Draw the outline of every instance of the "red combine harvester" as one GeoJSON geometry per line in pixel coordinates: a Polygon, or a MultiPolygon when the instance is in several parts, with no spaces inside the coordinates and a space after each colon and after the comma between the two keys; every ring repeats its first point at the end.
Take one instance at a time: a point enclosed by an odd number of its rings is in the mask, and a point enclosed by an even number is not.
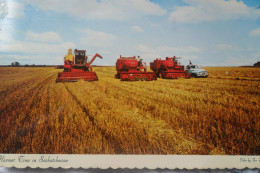
{"type": "Polygon", "coordinates": [[[166,57],[166,60],[162,60],[157,58],[157,59],[150,63],[150,69],[155,73],[157,77],[160,77],[164,79],[171,79],[184,78],[188,79],[190,78],[190,74],[185,71],[183,66],[178,62],[176,57],[175,56],[173,57],[166,57]]]}
{"type": "Polygon", "coordinates": [[[137,59],[135,56],[131,57],[122,57],[121,54],[119,59],[117,59],[116,66],[117,73],[115,76],[115,78],[119,79],[122,81],[131,81],[144,80],[149,81],[153,80],[157,80],[157,79],[156,75],[152,72],[147,72],[146,69],[146,63],[143,63],[141,58],[140,60],[139,56],[137,59]]]}
{"type": "Polygon", "coordinates": [[[56,82],[70,82],[79,80],[92,81],[97,81],[98,79],[97,75],[96,74],[92,69],[91,65],[94,60],[98,57],[102,59],[102,56],[96,53],[93,57],[90,62],[87,62],[88,57],[86,55],[86,51],[84,50],[79,50],[75,49],[74,52],[74,57],[71,53],[71,49],[69,49],[69,54],[65,57],[69,56],[71,57],[71,61],[64,58],[64,71],[58,73],[58,78],[57,76],[56,82]]]}

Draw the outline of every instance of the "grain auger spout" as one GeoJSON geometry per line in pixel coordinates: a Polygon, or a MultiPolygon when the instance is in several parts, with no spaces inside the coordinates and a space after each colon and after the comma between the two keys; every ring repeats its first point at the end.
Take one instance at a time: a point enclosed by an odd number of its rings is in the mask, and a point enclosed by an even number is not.
{"type": "Polygon", "coordinates": [[[86,63],[86,68],[87,66],[90,70],[91,72],[92,70],[92,69],[91,65],[96,58],[97,57],[99,57],[101,60],[103,57],[97,53],[93,56],[93,57],[89,63],[86,63]]]}
{"type": "Polygon", "coordinates": [[[97,57],[98,57],[102,59],[103,59],[103,57],[97,53],[96,53],[88,64],[89,64],[89,67],[91,65],[96,58],[97,57]]]}

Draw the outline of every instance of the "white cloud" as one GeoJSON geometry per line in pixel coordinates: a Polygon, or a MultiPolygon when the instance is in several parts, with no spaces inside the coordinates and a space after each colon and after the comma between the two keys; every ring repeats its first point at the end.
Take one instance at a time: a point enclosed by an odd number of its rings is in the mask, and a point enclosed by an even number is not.
{"type": "MultiPolygon", "coordinates": [[[[158,16],[166,14],[166,11],[163,9],[158,5],[149,1],[150,0],[132,0],[129,2],[129,0],[124,0],[129,3],[127,4],[125,5],[130,5],[131,8],[132,6],[132,8],[137,10],[137,11],[141,10],[143,14],[152,15],[160,15],[158,16]]],[[[123,0],[118,0],[121,1],[123,0]]],[[[115,0],[111,0],[113,1],[115,0]]]]}
{"type": "Polygon", "coordinates": [[[163,51],[168,52],[175,52],[179,54],[186,53],[194,52],[195,53],[201,52],[201,50],[199,48],[191,46],[178,48],[174,47],[164,46],[156,48],[160,51],[165,52],[163,51]]]}
{"type": "Polygon", "coordinates": [[[193,54],[198,53],[202,51],[201,49],[192,46],[184,47],[173,47],[165,46],[153,47],[149,47],[145,45],[140,44],[135,48],[137,53],[143,57],[147,59],[154,60],[152,59],[158,58],[162,58],[174,56],[179,57],[183,57],[181,58],[185,60],[194,59],[198,59],[198,56],[197,56],[193,54]]]}
{"type": "Polygon", "coordinates": [[[260,10],[253,8],[247,7],[244,3],[243,1],[229,0],[230,1],[222,0],[183,0],[189,5],[187,6],[183,6],[175,7],[174,11],[170,14],[169,20],[172,21],[182,22],[187,23],[199,23],[204,21],[225,20],[244,18],[260,18],[260,10]]]}
{"type": "Polygon", "coordinates": [[[44,0],[46,1],[38,0],[24,0],[29,4],[34,6],[41,10],[46,11],[52,11],[60,13],[65,13],[72,16],[77,18],[94,19],[103,19],[124,20],[127,18],[133,18],[138,17],[141,15],[163,15],[167,12],[158,5],[147,0],[89,0],[85,1],[79,0],[44,0]]]}
{"type": "Polygon", "coordinates": [[[0,45],[3,43],[8,43],[14,40],[13,35],[12,37],[12,33],[14,33],[12,26],[14,25],[7,26],[9,25],[4,25],[4,23],[1,27],[0,32],[0,38],[1,42],[0,42],[1,44],[0,45]],[[8,29],[10,30],[7,30],[8,29]]]}
{"type": "Polygon", "coordinates": [[[162,26],[157,23],[151,23],[150,25],[153,27],[160,27],[162,26]]]}
{"type": "Polygon", "coordinates": [[[60,36],[56,33],[52,31],[48,32],[40,33],[36,33],[31,31],[27,31],[26,33],[26,37],[25,39],[29,41],[42,42],[47,42],[51,43],[56,42],[61,42],[62,40],[60,36]]]}
{"type": "MultiPolygon", "coordinates": [[[[51,55],[47,56],[35,55],[21,55],[13,54],[1,55],[0,53],[0,64],[3,65],[9,65],[13,62],[18,62],[22,65],[28,64],[29,65],[35,64],[36,65],[52,65],[63,64],[63,56],[61,55],[51,55]]],[[[63,55],[65,55],[64,53],[63,55]]]]}
{"type": "Polygon", "coordinates": [[[253,54],[252,59],[253,57],[254,61],[260,61],[260,52],[256,52],[258,53],[253,54]]]}
{"type": "Polygon", "coordinates": [[[4,19],[4,18],[7,14],[8,10],[7,5],[8,4],[3,1],[2,3],[0,0],[0,20],[4,19]]]}
{"type": "Polygon", "coordinates": [[[75,44],[71,42],[66,42],[58,44],[51,44],[51,45],[47,43],[39,43],[27,42],[19,41],[15,41],[9,44],[2,44],[1,48],[2,52],[22,53],[26,53],[28,55],[49,55],[58,54],[62,53],[61,56],[67,52],[68,48],[72,48],[75,47],[75,44]]]}
{"type": "Polygon", "coordinates": [[[252,36],[260,36],[260,28],[256,28],[258,29],[252,30],[249,34],[252,36]]]}
{"type": "Polygon", "coordinates": [[[2,44],[1,45],[1,52],[5,54],[0,55],[0,64],[9,64],[13,61],[17,61],[23,64],[62,64],[64,55],[66,54],[69,48],[73,48],[72,49],[76,47],[74,43],[70,42],[54,43],[51,44],[47,43],[36,42],[22,41],[11,41],[13,42],[2,44]]]}
{"type": "Polygon", "coordinates": [[[164,46],[160,46],[155,48],[151,48],[145,45],[140,44],[140,45],[137,46],[137,49],[143,52],[170,52],[171,54],[174,53],[180,54],[181,53],[199,52],[200,52],[202,51],[198,48],[192,46],[184,47],[174,47],[164,46]]]}
{"type": "Polygon", "coordinates": [[[30,61],[36,59],[37,62],[36,56],[30,55],[25,55],[9,54],[5,54],[1,55],[0,53],[0,64],[5,65],[10,65],[12,61],[13,62],[15,62],[16,61],[21,63],[22,61],[22,64],[27,64],[24,62],[30,61]]]}
{"type": "Polygon", "coordinates": [[[18,19],[23,18],[25,17],[24,8],[24,4],[19,2],[11,1],[2,1],[0,0],[0,43],[3,44],[12,42],[14,40],[13,36],[17,30],[17,26],[16,28],[17,23],[12,19],[18,19]]]}
{"type": "Polygon", "coordinates": [[[86,35],[84,36],[82,36],[80,40],[82,44],[86,45],[88,47],[107,47],[112,46],[115,41],[117,40],[117,37],[112,34],[107,33],[99,31],[89,30],[91,29],[85,29],[81,30],[77,29],[79,31],[84,34],[86,35]]]}
{"type": "MultiPolygon", "coordinates": [[[[32,63],[37,64],[62,64],[64,56],[69,48],[74,48],[75,44],[71,42],[62,42],[62,40],[58,34],[54,32],[36,33],[27,30],[26,34],[25,41],[19,41],[15,40],[11,37],[3,37],[5,42],[1,42],[1,50],[4,54],[0,56],[0,64],[10,64],[10,61],[18,61],[24,64],[28,64],[32,63]]],[[[7,33],[9,33],[8,31],[7,29],[7,33]]]]}
{"type": "Polygon", "coordinates": [[[24,4],[19,2],[10,1],[6,1],[8,2],[4,5],[2,6],[5,7],[7,6],[7,13],[6,11],[7,15],[6,18],[21,18],[25,17],[24,8],[24,4]]]}
{"type": "Polygon", "coordinates": [[[256,62],[256,59],[254,58],[249,59],[243,56],[238,56],[234,57],[232,56],[228,56],[224,61],[223,63],[219,63],[218,65],[223,66],[237,66],[252,65],[256,62]]]}
{"type": "Polygon", "coordinates": [[[228,50],[233,48],[233,46],[228,44],[218,44],[216,45],[218,49],[223,51],[224,50],[228,50]]]}
{"type": "Polygon", "coordinates": [[[135,31],[140,32],[144,32],[142,28],[138,26],[134,26],[131,28],[135,31]]]}

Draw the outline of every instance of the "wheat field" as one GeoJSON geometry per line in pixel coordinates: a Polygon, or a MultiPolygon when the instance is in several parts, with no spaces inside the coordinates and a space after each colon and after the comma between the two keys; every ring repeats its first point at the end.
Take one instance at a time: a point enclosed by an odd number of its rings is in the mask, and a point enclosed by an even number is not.
{"type": "Polygon", "coordinates": [[[224,67],[207,67],[210,76],[206,78],[179,79],[175,80],[158,79],[154,81],[123,82],[114,78],[115,67],[94,67],[100,81],[90,82],[81,81],[69,83],[55,83],[58,72],[63,71],[50,67],[41,68],[35,67],[0,67],[0,153],[57,154],[172,154],[192,155],[194,154],[205,155],[259,155],[259,144],[260,84],[260,68],[224,67]]]}

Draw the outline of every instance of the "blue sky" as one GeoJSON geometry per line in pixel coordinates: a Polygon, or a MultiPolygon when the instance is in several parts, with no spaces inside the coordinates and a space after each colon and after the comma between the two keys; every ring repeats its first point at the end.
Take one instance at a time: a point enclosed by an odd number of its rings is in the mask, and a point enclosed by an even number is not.
{"type": "Polygon", "coordinates": [[[260,0],[149,0],[36,0],[0,0],[0,64],[7,65],[14,61],[18,61],[22,64],[41,64],[54,65],[63,63],[63,58],[69,48],[85,49],[88,55],[93,55],[97,52],[103,56],[102,60],[98,59],[92,64],[101,65],[115,65],[116,60],[120,55],[127,56],[140,55],[147,64],[157,58],[164,58],[167,56],[173,56],[182,57],[181,62],[186,65],[190,59],[194,63],[206,66],[228,66],[251,65],[260,60],[260,0]]]}

